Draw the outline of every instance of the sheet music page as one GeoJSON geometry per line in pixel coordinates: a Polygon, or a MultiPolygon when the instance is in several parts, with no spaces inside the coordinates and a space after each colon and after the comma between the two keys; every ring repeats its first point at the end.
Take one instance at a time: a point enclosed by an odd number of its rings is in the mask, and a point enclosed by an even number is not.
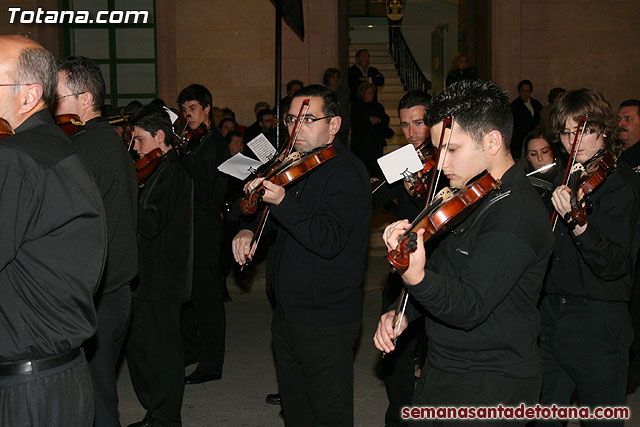
{"type": "Polygon", "coordinates": [[[423,165],[419,158],[415,149],[412,144],[408,144],[382,157],[377,160],[381,168],[386,179],[389,184],[393,183],[403,178],[405,173],[414,173],[423,169],[423,165]]]}
{"type": "Polygon", "coordinates": [[[237,154],[221,164],[218,168],[219,171],[225,173],[241,180],[245,180],[254,170],[261,166],[260,162],[254,159],[247,157],[240,153],[237,154]]]}
{"type": "Polygon", "coordinates": [[[276,154],[276,150],[263,133],[262,133],[247,143],[248,148],[249,147],[262,163],[266,163],[276,154]]]}

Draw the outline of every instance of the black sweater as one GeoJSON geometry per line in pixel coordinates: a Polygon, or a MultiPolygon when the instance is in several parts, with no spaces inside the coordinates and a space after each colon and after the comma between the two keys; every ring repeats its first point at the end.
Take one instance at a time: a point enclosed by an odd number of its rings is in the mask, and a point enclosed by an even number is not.
{"type": "Polygon", "coordinates": [[[338,155],[287,188],[283,201],[277,206],[271,206],[272,217],[269,221],[270,227],[276,227],[277,233],[269,264],[269,273],[273,284],[278,306],[287,321],[316,326],[330,326],[350,323],[361,319],[362,309],[362,296],[361,285],[363,280],[371,212],[371,191],[367,174],[361,162],[340,143],[333,143],[338,155]]]}

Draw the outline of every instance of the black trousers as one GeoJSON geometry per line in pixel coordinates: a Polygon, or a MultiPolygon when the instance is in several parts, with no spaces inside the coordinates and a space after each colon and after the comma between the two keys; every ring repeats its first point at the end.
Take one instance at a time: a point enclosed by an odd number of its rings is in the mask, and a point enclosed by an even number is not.
{"type": "Polygon", "coordinates": [[[288,322],[283,318],[279,308],[275,310],[272,322],[273,347],[275,356],[279,391],[281,396],[286,427],[309,426],[353,426],[353,350],[360,327],[360,321],[345,325],[326,327],[316,327],[288,322]]]}
{"type": "Polygon", "coordinates": [[[130,283],[127,283],[114,292],[99,295],[96,301],[96,306],[98,318],[98,325],[96,333],[85,345],[86,352],[94,387],[95,412],[94,427],[120,427],[118,412],[118,400],[116,384],[116,367],[129,324],[131,309],[131,294],[130,283]]]}
{"type": "MultiPolygon", "coordinates": [[[[389,427],[402,426],[408,426],[407,422],[402,420],[400,416],[402,407],[410,405],[413,399],[415,387],[415,359],[424,357],[426,338],[424,334],[424,320],[421,318],[409,324],[407,328],[398,339],[394,351],[381,359],[383,368],[384,383],[389,403],[385,416],[385,426],[389,427]]],[[[393,272],[389,277],[382,294],[382,313],[388,312],[388,307],[399,297],[403,285],[400,276],[393,272]]]]}
{"type": "MultiPolygon", "coordinates": [[[[414,396],[413,406],[431,406],[435,407],[454,406],[495,406],[499,404],[506,406],[518,406],[521,402],[531,406],[537,403],[540,390],[541,377],[525,378],[516,378],[507,376],[497,372],[482,371],[465,373],[450,373],[439,370],[425,363],[414,396]]],[[[502,426],[526,425],[526,420],[518,421],[512,421],[494,419],[490,420],[464,420],[456,421],[432,420],[420,421],[409,425],[432,426],[502,426]]]]}
{"type": "MultiPolygon", "coordinates": [[[[633,335],[628,309],[626,302],[610,302],[590,300],[578,297],[568,297],[548,295],[541,302],[541,326],[540,347],[543,360],[544,375],[540,403],[546,405],[554,403],[568,407],[573,390],[577,387],[579,405],[592,407],[610,405],[620,406],[625,404],[625,394],[628,366],[628,354],[633,335]]],[[[604,423],[584,420],[583,425],[599,425],[604,423]]],[[[605,423],[609,425],[623,425],[622,420],[605,423]]],[[[548,425],[561,425],[559,421],[548,425]]]]}
{"type": "Polygon", "coordinates": [[[196,208],[194,215],[194,260],[192,294],[192,301],[184,306],[182,317],[182,330],[183,346],[186,360],[199,360],[198,369],[211,374],[222,374],[225,350],[226,316],[223,298],[219,281],[220,248],[222,237],[222,220],[218,217],[203,217],[204,213],[196,208]],[[207,228],[207,233],[199,233],[198,230],[207,228]]]}
{"type": "Polygon", "coordinates": [[[0,426],[23,427],[72,426],[85,427],[92,426],[94,414],[94,402],[91,375],[83,353],[73,360],[58,367],[41,371],[36,369],[30,374],[26,374],[0,377],[0,426]]]}
{"type": "Polygon", "coordinates": [[[152,420],[154,426],[181,426],[181,410],[184,388],[184,359],[180,336],[180,303],[161,303],[133,298],[132,302],[133,309],[129,339],[127,343],[126,352],[131,379],[137,396],[141,404],[147,411],[146,418],[152,420]]]}
{"type": "Polygon", "coordinates": [[[636,267],[636,278],[634,281],[631,298],[629,306],[634,336],[630,351],[629,370],[628,377],[640,385],[640,257],[636,267]]]}

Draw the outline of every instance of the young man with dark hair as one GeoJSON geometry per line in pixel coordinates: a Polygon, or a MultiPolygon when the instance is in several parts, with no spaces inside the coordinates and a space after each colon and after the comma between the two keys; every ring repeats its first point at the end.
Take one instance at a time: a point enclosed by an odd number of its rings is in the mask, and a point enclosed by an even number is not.
{"type": "MultiPolygon", "coordinates": [[[[422,349],[424,342],[424,324],[420,322],[413,322],[400,338],[394,352],[386,357],[382,361],[385,386],[389,403],[385,416],[385,425],[389,427],[407,425],[400,418],[401,407],[410,405],[412,400],[415,387],[415,359],[425,355],[422,349]]],[[[403,133],[407,142],[411,144],[416,148],[429,139],[429,128],[425,123],[426,110],[431,98],[426,92],[416,90],[407,92],[401,99],[398,106],[398,112],[403,133]]],[[[390,185],[386,184],[376,190],[373,196],[373,208],[387,206],[389,202],[395,208],[393,212],[398,219],[407,219],[411,221],[424,209],[425,197],[415,197],[411,189],[411,184],[402,180],[390,185]]],[[[402,283],[398,274],[390,273],[382,295],[382,307],[383,313],[387,311],[389,307],[398,297],[402,288],[402,283]]]]}
{"type": "Polygon", "coordinates": [[[146,105],[138,110],[131,121],[134,131],[134,148],[141,157],[159,148],[164,158],[161,163],[144,183],[138,202],[138,225],[139,281],[133,292],[133,304],[131,328],[126,350],[129,369],[133,385],[140,402],[147,412],[143,420],[128,427],[149,427],[157,425],[181,425],[181,410],[184,388],[184,358],[180,335],[180,315],[182,304],[190,299],[193,261],[193,192],[192,181],[181,159],[172,147],[172,125],[168,115],[163,109],[154,105],[146,105]]]}
{"type": "Polygon", "coordinates": [[[212,107],[212,96],[208,89],[198,84],[193,84],[182,90],[178,97],[177,102],[187,121],[190,129],[195,129],[204,124],[207,130],[199,143],[186,148],[184,162],[193,179],[194,187],[194,231],[193,286],[191,304],[186,306],[183,312],[183,336],[186,362],[200,361],[197,369],[185,378],[185,384],[196,384],[221,379],[224,361],[226,318],[223,298],[219,278],[220,263],[219,258],[223,225],[220,213],[226,190],[227,180],[216,168],[226,159],[227,145],[220,133],[212,124],[210,117],[210,111],[212,107]]]}
{"type": "Polygon", "coordinates": [[[0,114],[16,132],[0,143],[0,316],[3,322],[0,331],[0,398],[3,408],[0,414],[0,426],[38,425],[93,425],[94,403],[91,375],[81,345],[95,333],[98,321],[92,295],[98,290],[107,252],[107,230],[100,193],[82,158],[64,132],[56,126],[48,108],[54,108],[58,76],[55,58],[39,44],[22,36],[1,36],[0,42],[0,114]]]}
{"type": "Polygon", "coordinates": [[[106,120],[101,117],[101,110],[105,97],[105,84],[99,67],[93,60],[83,57],[68,57],[58,62],[58,76],[56,114],[75,114],[86,124],[71,136],[72,141],[86,163],[101,193],[107,222],[108,250],[106,263],[98,293],[94,296],[98,317],[98,328],[95,335],[85,346],[94,384],[95,411],[95,426],[110,426],[119,425],[118,400],[116,385],[116,366],[128,327],[131,307],[131,283],[138,271],[136,236],[136,224],[138,185],[132,160],[120,138],[106,120]]]}
{"type": "MultiPolygon", "coordinates": [[[[285,188],[260,178],[248,183],[251,189],[262,182],[265,190],[262,200],[271,206],[271,219],[266,228],[275,229],[277,234],[270,258],[268,272],[277,301],[272,322],[272,333],[279,388],[286,425],[353,425],[353,350],[361,323],[362,307],[362,285],[371,211],[370,185],[363,164],[341,144],[334,143],[341,123],[337,98],[328,88],[313,84],[296,93],[284,120],[291,134],[295,124],[297,114],[305,97],[310,99],[309,110],[301,126],[295,149],[304,153],[333,143],[337,155],[300,180],[285,188]]],[[[241,230],[232,241],[233,258],[241,265],[253,254],[250,244],[256,224],[241,230]]]]}
{"type": "MultiPolygon", "coordinates": [[[[633,334],[628,309],[640,240],[640,180],[626,164],[618,161],[615,168],[589,197],[590,205],[586,224],[579,226],[570,218],[572,190],[565,185],[557,186],[552,195],[552,202],[559,216],[555,230],[555,246],[545,284],[546,296],[541,303],[541,329],[540,346],[543,358],[544,375],[541,404],[569,405],[572,392],[576,387],[580,404],[586,406],[624,405],[628,366],[628,354],[633,334]]],[[[575,162],[586,164],[603,150],[610,150],[616,157],[622,149],[620,142],[615,139],[616,120],[610,105],[600,93],[590,89],[571,90],[557,102],[551,117],[552,128],[567,152],[571,151],[580,118],[587,114],[587,121],[575,162]]],[[[584,425],[596,425],[591,420],[584,420],[584,425]]],[[[580,189],[576,196],[582,198],[580,189]]]]}
{"type": "MultiPolygon", "coordinates": [[[[512,117],[507,93],[493,83],[467,80],[452,85],[436,96],[428,108],[426,124],[431,127],[431,140],[438,142],[445,118],[454,118],[453,128],[445,130],[445,140],[451,139],[441,154],[439,166],[454,188],[461,188],[485,171],[501,182],[500,190],[489,193],[471,214],[440,242],[427,261],[423,243],[424,229],[417,230],[417,249],[410,257],[410,263],[402,278],[411,297],[401,329],[393,330],[393,309],[382,316],[374,337],[376,347],[387,354],[394,349],[393,339],[402,333],[408,323],[420,316],[419,308],[426,311],[425,328],[428,339],[427,358],[412,404],[433,406],[510,405],[536,402],[539,394],[542,372],[537,344],[539,312],[536,307],[553,242],[544,205],[509,151],[512,128],[512,117]]],[[[395,249],[399,238],[410,226],[406,219],[392,224],[385,229],[383,238],[389,250],[395,249]]]]}

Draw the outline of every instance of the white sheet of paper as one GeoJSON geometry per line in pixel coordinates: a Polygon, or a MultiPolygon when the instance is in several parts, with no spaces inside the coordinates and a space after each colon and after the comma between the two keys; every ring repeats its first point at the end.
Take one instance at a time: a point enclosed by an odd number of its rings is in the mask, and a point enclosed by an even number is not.
{"type": "Polygon", "coordinates": [[[168,114],[171,120],[171,122],[173,125],[178,118],[178,115],[165,106],[163,108],[168,114]]]}
{"type": "Polygon", "coordinates": [[[261,164],[259,161],[245,156],[240,153],[238,153],[221,164],[218,168],[219,171],[225,173],[241,180],[245,180],[250,175],[252,171],[258,168],[261,164]]]}
{"type": "Polygon", "coordinates": [[[396,182],[404,177],[403,173],[414,173],[421,170],[423,166],[413,145],[408,144],[382,157],[377,160],[383,172],[386,179],[389,184],[396,182]]]}
{"type": "Polygon", "coordinates": [[[249,147],[262,163],[266,163],[276,154],[276,150],[273,146],[268,140],[262,132],[259,135],[247,143],[248,148],[249,147]]]}

